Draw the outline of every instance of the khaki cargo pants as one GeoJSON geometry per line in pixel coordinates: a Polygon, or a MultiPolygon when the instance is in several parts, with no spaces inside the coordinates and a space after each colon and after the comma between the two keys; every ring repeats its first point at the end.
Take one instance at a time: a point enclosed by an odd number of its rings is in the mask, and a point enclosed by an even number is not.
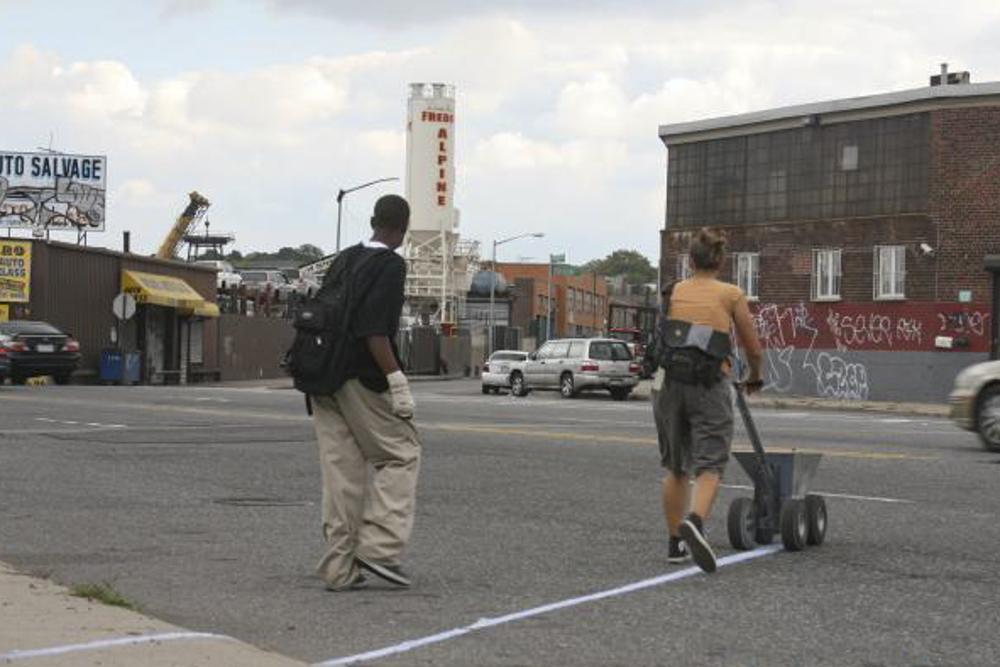
{"type": "Polygon", "coordinates": [[[322,529],[328,548],[316,571],[333,589],[349,583],[357,576],[356,555],[385,565],[394,565],[411,537],[421,448],[416,428],[411,420],[401,419],[392,413],[390,392],[377,393],[366,389],[357,379],[350,380],[332,396],[312,396],[313,420],[317,435],[322,479],[322,529]]]}

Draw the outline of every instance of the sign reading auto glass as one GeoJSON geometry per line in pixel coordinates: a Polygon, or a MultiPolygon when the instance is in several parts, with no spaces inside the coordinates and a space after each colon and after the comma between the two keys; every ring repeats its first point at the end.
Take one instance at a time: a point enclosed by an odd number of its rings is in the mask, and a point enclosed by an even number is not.
{"type": "Polygon", "coordinates": [[[0,322],[4,322],[9,321],[9,306],[6,304],[0,304],[0,322]]]}
{"type": "Polygon", "coordinates": [[[30,294],[31,262],[31,242],[4,240],[0,239],[0,302],[28,302],[30,294]]]}
{"type": "Polygon", "coordinates": [[[89,156],[54,153],[22,153],[0,152],[0,228],[29,228],[55,230],[105,231],[106,160],[105,156],[89,156]]]}

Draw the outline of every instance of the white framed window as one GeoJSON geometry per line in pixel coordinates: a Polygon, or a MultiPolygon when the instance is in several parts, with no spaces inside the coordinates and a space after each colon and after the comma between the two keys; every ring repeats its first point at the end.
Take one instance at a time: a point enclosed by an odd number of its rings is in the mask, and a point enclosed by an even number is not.
{"type": "Polygon", "coordinates": [[[812,300],[835,300],[840,299],[841,269],[841,249],[814,249],[813,255],[812,300]]]}
{"type": "Polygon", "coordinates": [[[759,253],[735,253],[733,256],[733,272],[737,286],[742,290],[749,300],[755,300],[759,298],[758,288],[759,284],[759,253]]]}
{"type": "Polygon", "coordinates": [[[677,255],[676,272],[676,276],[678,280],[685,280],[693,275],[693,270],[691,269],[690,256],[688,253],[681,253],[677,255]]]}
{"type": "Polygon", "coordinates": [[[905,298],[905,261],[906,257],[905,246],[899,245],[876,246],[874,256],[874,281],[875,291],[874,298],[879,299],[900,299],[905,298]]]}

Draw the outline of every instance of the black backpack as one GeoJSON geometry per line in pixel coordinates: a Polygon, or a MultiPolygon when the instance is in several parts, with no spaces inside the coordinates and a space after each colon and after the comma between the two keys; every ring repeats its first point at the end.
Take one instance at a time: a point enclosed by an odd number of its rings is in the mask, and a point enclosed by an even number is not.
{"type": "Polygon", "coordinates": [[[295,333],[291,347],[286,353],[283,364],[287,373],[293,378],[295,388],[307,395],[307,407],[311,415],[310,395],[333,395],[348,379],[350,354],[356,338],[350,329],[357,309],[356,290],[364,290],[365,286],[359,285],[357,275],[361,267],[379,258],[384,260],[391,250],[346,249],[336,257],[327,271],[322,285],[313,298],[306,301],[293,318],[295,333]]]}

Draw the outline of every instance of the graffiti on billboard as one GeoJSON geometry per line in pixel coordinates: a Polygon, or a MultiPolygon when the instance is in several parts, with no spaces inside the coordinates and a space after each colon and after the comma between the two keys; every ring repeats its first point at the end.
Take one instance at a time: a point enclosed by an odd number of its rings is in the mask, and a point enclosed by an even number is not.
{"type": "Polygon", "coordinates": [[[6,153],[0,152],[0,228],[72,229],[82,231],[104,231],[105,207],[106,174],[104,157],[57,154],[6,153]]]}
{"type": "Polygon", "coordinates": [[[934,351],[936,336],[947,336],[959,341],[955,349],[972,352],[988,352],[991,315],[985,307],[972,304],[921,304],[917,305],[853,304],[774,304],[760,303],[753,309],[754,322],[765,351],[765,373],[768,389],[780,393],[791,392],[797,380],[814,384],[817,396],[845,400],[868,400],[875,379],[871,368],[860,359],[858,352],[881,351],[934,351]]]}

